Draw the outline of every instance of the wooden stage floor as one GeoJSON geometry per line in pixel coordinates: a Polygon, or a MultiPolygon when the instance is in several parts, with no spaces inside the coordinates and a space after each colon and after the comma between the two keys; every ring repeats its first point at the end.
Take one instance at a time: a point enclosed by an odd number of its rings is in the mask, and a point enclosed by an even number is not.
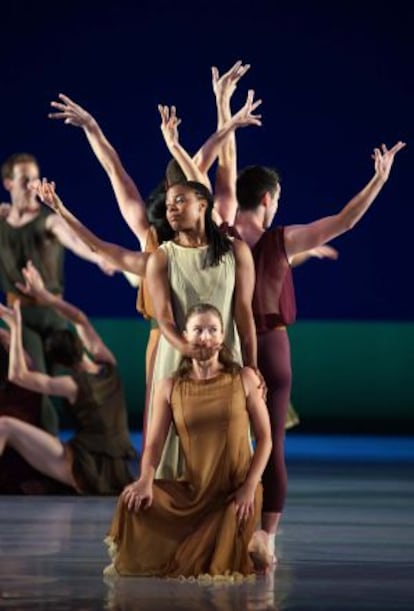
{"type": "Polygon", "coordinates": [[[167,610],[194,611],[267,610],[385,611],[414,610],[414,481],[412,464],[363,464],[342,462],[335,464],[312,462],[289,465],[290,478],[288,500],[277,547],[280,563],[271,576],[240,585],[203,585],[153,579],[120,578],[114,582],[104,583],[101,570],[109,562],[102,542],[114,508],[115,498],[38,496],[26,497],[6,496],[0,497],[0,609],[34,610],[49,609],[56,611],[109,609],[127,611],[167,610]]]}

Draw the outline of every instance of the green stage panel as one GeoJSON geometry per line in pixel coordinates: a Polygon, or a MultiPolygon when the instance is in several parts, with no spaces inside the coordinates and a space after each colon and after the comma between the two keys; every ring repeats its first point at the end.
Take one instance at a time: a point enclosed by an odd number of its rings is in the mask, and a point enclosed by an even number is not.
{"type": "MultiPolygon", "coordinates": [[[[301,418],[302,424],[332,420],[345,421],[400,421],[403,428],[414,421],[414,323],[354,321],[301,321],[289,328],[289,335],[291,340],[293,375],[292,401],[301,418]]],[[[140,318],[94,318],[92,322],[104,340],[116,355],[119,365],[126,392],[130,424],[133,428],[141,426],[145,397],[145,351],[150,328],[148,322],[140,318]]]]}
{"type": "Polygon", "coordinates": [[[130,426],[135,428],[141,426],[145,399],[145,352],[150,329],[149,323],[145,320],[139,318],[123,319],[93,318],[92,322],[97,331],[116,356],[124,385],[127,401],[130,426]]]}
{"type": "MultiPolygon", "coordinates": [[[[292,401],[304,422],[314,419],[327,419],[356,420],[361,419],[406,420],[414,417],[414,387],[412,370],[414,366],[414,323],[334,321],[300,321],[289,329],[292,350],[293,384],[292,401]]],[[[93,323],[117,356],[127,392],[129,414],[134,423],[141,419],[144,405],[145,379],[145,349],[150,325],[143,319],[97,319],[93,323]]]]}
{"type": "Polygon", "coordinates": [[[293,382],[292,400],[303,419],[319,418],[403,420],[413,419],[414,412],[414,389],[413,378],[414,356],[414,324],[395,322],[369,322],[339,321],[321,322],[303,321],[292,326],[289,331],[292,350],[293,382]]]}

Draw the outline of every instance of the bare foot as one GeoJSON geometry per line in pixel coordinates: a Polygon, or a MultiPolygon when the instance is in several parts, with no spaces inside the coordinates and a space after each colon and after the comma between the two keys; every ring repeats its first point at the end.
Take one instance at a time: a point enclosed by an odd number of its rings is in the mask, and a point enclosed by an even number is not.
{"type": "Polygon", "coordinates": [[[269,553],[268,546],[268,534],[263,530],[256,530],[253,534],[248,546],[248,551],[253,562],[255,571],[259,573],[268,573],[277,561],[275,556],[269,553]]]}

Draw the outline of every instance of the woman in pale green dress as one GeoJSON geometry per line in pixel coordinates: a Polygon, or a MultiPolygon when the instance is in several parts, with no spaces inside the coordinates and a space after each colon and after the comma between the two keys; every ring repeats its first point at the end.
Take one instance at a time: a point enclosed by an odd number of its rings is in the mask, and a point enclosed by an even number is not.
{"type": "MultiPolygon", "coordinates": [[[[146,270],[146,278],[161,335],[154,364],[153,385],[158,381],[171,375],[177,368],[182,356],[193,358],[207,358],[211,356],[209,350],[201,349],[187,342],[182,334],[186,312],[197,303],[210,303],[222,312],[226,344],[238,362],[257,369],[256,335],[251,306],[254,284],[254,267],[250,249],[240,240],[232,240],[219,230],[212,219],[213,205],[213,196],[204,185],[194,181],[185,181],[168,188],[166,196],[167,219],[175,233],[175,238],[162,244],[149,258],[146,270]]],[[[178,438],[171,428],[157,473],[157,477],[176,479],[182,471],[178,438]]],[[[152,407],[152,396],[149,405],[148,420],[151,424],[152,407]]]]}

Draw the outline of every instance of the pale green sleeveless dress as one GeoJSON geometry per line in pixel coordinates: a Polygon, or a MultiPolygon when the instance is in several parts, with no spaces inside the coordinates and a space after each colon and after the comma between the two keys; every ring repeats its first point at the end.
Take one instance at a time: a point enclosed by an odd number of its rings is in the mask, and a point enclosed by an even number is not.
{"type": "MultiPolygon", "coordinates": [[[[218,266],[206,266],[207,246],[197,247],[185,247],[177,244],[172,241],[167,241],[159,247],[166,253],[168,260],[168,274],[173,312],[178,331],[184,330],[185,315],[189,308],[198,303],[208,303],[214,305],[222,314],[226,345],[232,351],[235,361],[242,364],[240,343],[233,315],[233,296],[235,284],[235,258],[232,250],[225,254],[218,266]]],[[[155,359],[150,398],[148,409],[148,422],[151,423],[154,384],[160,380],[169,377],[177,368],[182,356],[161,334],[155,359]]],[[[171,428],[164,449],[160,465],[156,474],[156,478],[176,479],[183,473],[182,455],[180,451],[178,438],[172,426],[171,428]]]]}

